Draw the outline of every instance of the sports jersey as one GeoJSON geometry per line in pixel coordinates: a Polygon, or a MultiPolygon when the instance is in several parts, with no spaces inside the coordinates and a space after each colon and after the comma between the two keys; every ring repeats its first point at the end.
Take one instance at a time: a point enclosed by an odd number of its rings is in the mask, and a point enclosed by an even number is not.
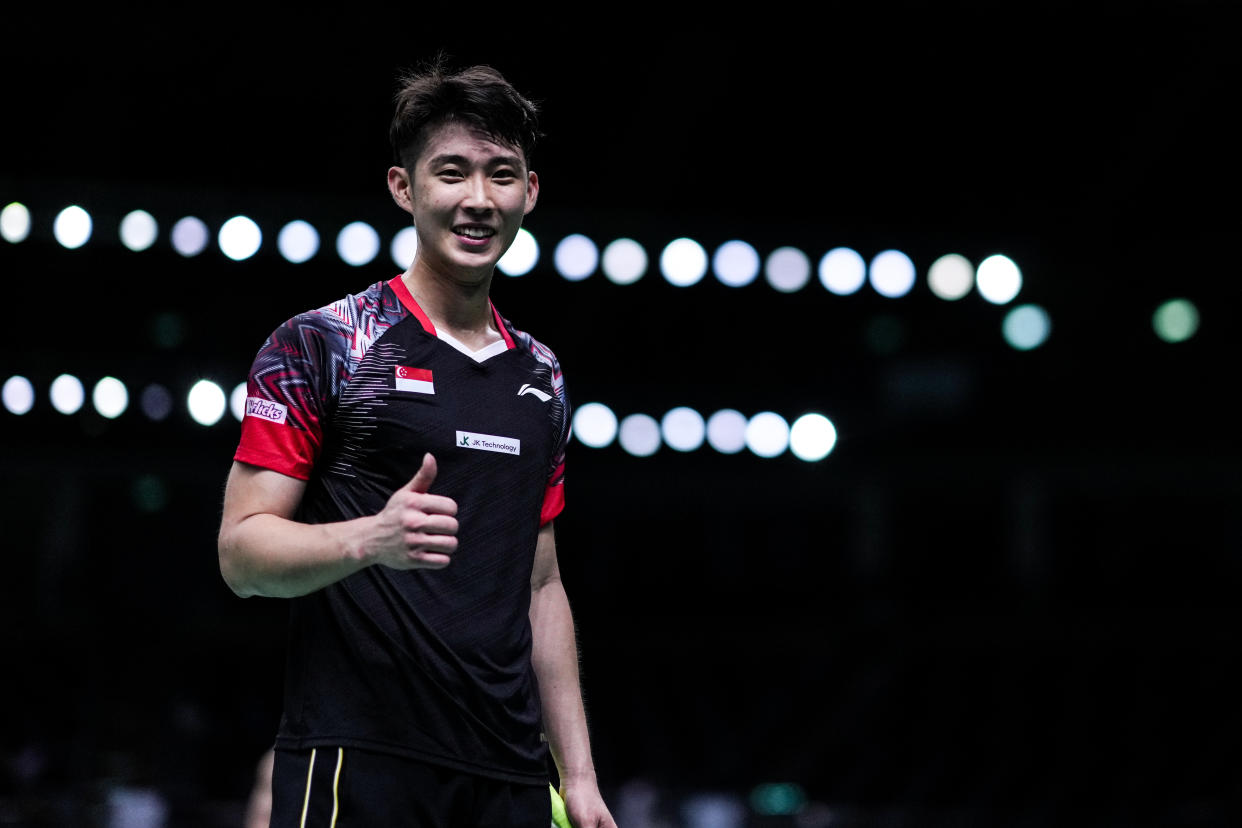
{"type": "Polygon", "coordinates": [[[350,746],[390,752],[496,778],[547,784],[547,760],[535,674],[531,665],[530,582],[538,530],[563,509],[563,474],[570,410],[558,361],[550,350],[491,310],[504,342],[471,356],[443,339],[398,277],[319,309],[300,314],[276,329],[258,351],[248,380],[246,410],[235,459],[308,481],[295,519],[308,523],[334,522],[379,513],[394,490],[408,483],[429,451],[439,467],[431,492],[452,497],[458,505],[458,548],[447,568],[401,571],[374,565],[308,595],[292,599],[283,712],[276,747],[350,746]]]}

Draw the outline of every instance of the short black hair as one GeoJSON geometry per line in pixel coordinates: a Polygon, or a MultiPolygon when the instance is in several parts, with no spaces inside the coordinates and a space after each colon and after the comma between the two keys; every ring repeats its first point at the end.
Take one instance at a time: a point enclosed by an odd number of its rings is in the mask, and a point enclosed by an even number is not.
{"type": "Polygon", "coordinates": [[[479,130],[496,142],[520,150],[529,170],[534,149],[540,136],[537,105],[517,91],[499,71],[487,65],[477,65],[458,70],[451,70],[442,54],[418,68],[399,75],[394,112],[389,132],[394,163],[411,170],[425,146],[431,129],[447,123],[458,122],[479,130]]]}

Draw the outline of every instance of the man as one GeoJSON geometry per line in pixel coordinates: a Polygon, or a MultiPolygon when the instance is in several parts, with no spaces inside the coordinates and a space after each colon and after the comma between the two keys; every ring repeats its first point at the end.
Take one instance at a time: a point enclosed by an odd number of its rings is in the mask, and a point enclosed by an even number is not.
{"type": "Polygon", "coordinates": [[[248,383],[247,415],[225,492],[219,547],[221,574],[236,594],[291,598],[291,622],[283,714],[275,742],[271,825],[464,825],[549,826],[549,748],[570,820],[578,828],[615,825],[598,789],[580,690],[573,620],[558,569],[552,521],[563,507],[563,463],[571,416],[558,363],[551,351],[499,315],[488,296],[494,269],[538,199],[539,180],[528,164],[538,135],[537,109],[493,69],[478,66],[454,73],[438,63],[402,80],[390,133],[396,163],[387,173],[391,196],[413,219],[419,244],[408,271],[317,310],[299,314],[274,331],[258,352],[248,383]]]}

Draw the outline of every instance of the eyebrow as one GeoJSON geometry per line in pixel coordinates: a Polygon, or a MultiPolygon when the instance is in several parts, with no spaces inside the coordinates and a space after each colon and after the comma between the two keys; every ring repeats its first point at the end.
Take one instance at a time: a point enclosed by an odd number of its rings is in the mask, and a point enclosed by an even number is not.
{"type": "MultiPolygon", "coordinates": [[[[434,166],[442,164],[455,164],[465,166],[470,166],[472,162],[464,156],[457,154],[440,154],[427,160],[427,165],[434,166]]],[[[522,162],[519,156],[515,155],[504,154],[490,157],[484,165],[492,168],[505,165],[522,167],[522,162]]]]}

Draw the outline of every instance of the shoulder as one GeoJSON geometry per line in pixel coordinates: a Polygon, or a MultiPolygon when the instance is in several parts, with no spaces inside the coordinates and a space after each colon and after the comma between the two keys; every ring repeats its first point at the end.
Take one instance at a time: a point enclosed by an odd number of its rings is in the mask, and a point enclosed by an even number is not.
{"type": "Polygon", "coordinates": [[[348,294],[328,304],[297,316],[313,324],[354,327],[381,317],[400,315],[402,307],[393,290],[388,282],[380,281],[371,285],[358,294],[348,294]]]}
{"type": "Polygon", "coordinates": [[[498,314],[499,318],[512,339],[515,347],[531,355],[536,360],[551,369],[554,377],[559,379],[561,372],[560,363],[552,349],[529,333],[516,327],[505,317],[498,314]]]}
{"type": "Polygon", "coordinates": [[[299,313],[285,321],[273,334],[274,339],[291,342],[316,333],[346,336],[352,336],[352,331],[362,328],[370,328],[379,320],[400,315],[401,307],[389,284],[381,281],[373,284],[360,293],[346,295],[328,304],[299,313]]]}

